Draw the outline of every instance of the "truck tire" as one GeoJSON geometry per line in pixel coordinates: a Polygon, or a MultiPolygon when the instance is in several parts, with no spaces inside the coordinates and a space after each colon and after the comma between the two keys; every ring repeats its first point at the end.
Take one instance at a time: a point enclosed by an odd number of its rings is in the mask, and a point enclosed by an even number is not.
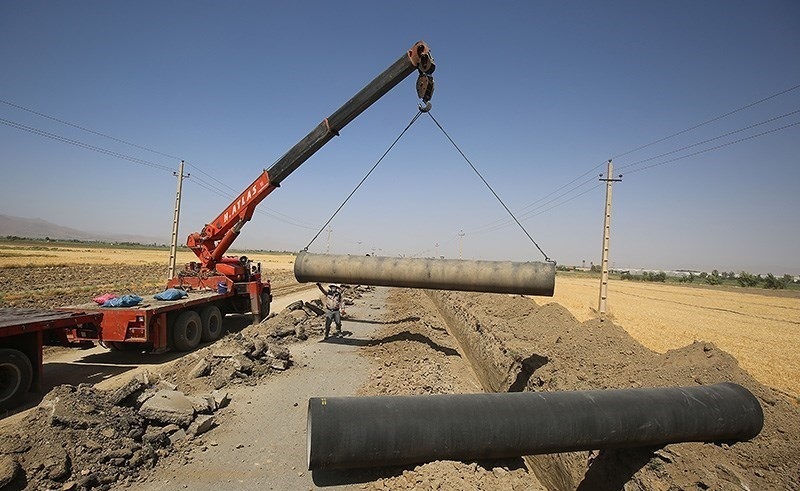
{"type": "Polygon", "coordinates": [[[23,353],[14,349],[0,349],[0,410],[9,410],[15,407],[21,402],[31,385],[33,377],[33,371],[31,363],[27,356],[23,353]]]}
{"type": "Polygon", "coordinates": [[[179,314],[172,327],[172,338],[175,349],[179,351],[188,351],[197,347],[200,342],[202,335],[202,323],[199,314],[192,310],[188,310],[179,314]]]}
{"type": "Polygon", "coordinates": [[[202,329],[202,333],[201,338],[203,342],[213,341],[219,338],[222,333],[222,320],[223,318],[220,309],[214,305],[208,305],[201,310],[200,314],[202,329]]]}
{"type": "Polygon", "coordinates": [[[260,299],[261,313],[261,320],[265,319],[269,316],[270,312],[271,302],[272,298],[271,294],[267,291],[262,291],[260,299]]]}

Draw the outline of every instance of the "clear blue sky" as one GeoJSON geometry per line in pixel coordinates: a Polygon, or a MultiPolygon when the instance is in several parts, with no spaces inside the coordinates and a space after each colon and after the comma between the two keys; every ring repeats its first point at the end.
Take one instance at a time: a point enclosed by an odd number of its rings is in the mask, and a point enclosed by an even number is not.
{"type": "MultiPolygon", "coordinates": [[[[800,274],[800,125],[702,154],[645,169],[649,165],[800,121],[800,113],[660,158],[638,162],[800,109],[800,88],[629,155],[625,152],[800,84],[800,3],[795,1],[547,2],[431,2],[424,4],[381,2],[70,2],[0,2],[0,99],[186,160],[192,177],[185,182],[180,240],[215,217],[230,201],[202,187],[211,184],[232,196],[420,39],[429,43],[437,63],[433,113],[548,255],[562,264],[600,261],[604,192],[595,179],[609,157],[626,177],[614,189],[611,260],[615,267],[687,268],[800,274]],[[549,194],[582,175],[580,180],[554,194],[549,194]]],[[[330,252],[459,257],[459,242],[465,258],[539,260],[543,257],[519,229],[427,116],[420,119],[331,224],[330,252]]],[[[80,229],[170,238],[175,188],[172,172],[127,161],[0,125],[0,213],[45,220],[80,229]]],[[[242,248],[301,250],[414,115],[417,103],[413,75],[365,112],[291,176],[262,205],[235,245],[242,248]]],[[[76,129],[1,103],[0,118],[175,169],[179,161],[76,129]]],[[[325,253],[329,234],[324,231],[309,250],[325,253]]]]}

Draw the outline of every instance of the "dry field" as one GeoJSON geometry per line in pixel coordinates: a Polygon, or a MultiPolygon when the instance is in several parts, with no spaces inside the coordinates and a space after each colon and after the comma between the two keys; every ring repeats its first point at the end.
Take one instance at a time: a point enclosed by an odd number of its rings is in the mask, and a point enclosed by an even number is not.
{"type": "MultiPolygon", "coordinates": [[[[800,398],[800,292],[774,292],[758,289],[726,289],[610,280],[609,286],[609,317],[645,346],[660,353],[687,345],[695,340],[710,341],[737,358],[741,366],[763,383],[779,390],[794,398],[800,398]]],[[[169,253],[162,249],[114,249],[106,247],[34,247],[0,242],[0,269],[30,266],[67,265],[150,265],[163,262],[166,274],[169,253]]],[[[566,308],[580,321],[595,317],[599,284],[599,279],[558,274],[554,300],[566,308]]],[[[290,271],[295,257],[289,254],[243,253],[254,260],[261,261],[264,269],[290,271]]],[[[195,258],[191,251],[179,251],[177,262],[179,266],[195,258]]]]}
{"type": "MultiPolygon", "coordinates": [[[[775,292],[757,289],[725,289],[611,280],[609,284],[608,305],[610,318],[645,346],[660,353],[687,345],[695,340],[712,342],[735,357],[743,368],[761,382],[794,398],[800,397],[800,293],[787,291],[775,292]]],[[[580,321],[596,317],[600,279],[559,275],[556,279],[556,292],[553,300],[565,307],[580,321]]]]}
{"type": "MultiPolygon", "coordinates": [[[[17,245],[12,242],[0,243],[0,268],[34,266],[71,265],[71,264],[94,265],[126,264],[130,265],[163,263],[166,271],[169,261],[169,252],[164,249],[132,249],[83,246],[77,247],[57,246],[43,246],[17,245]]],[[[252,259],[262,262],[262,266],[268,269],[292,269],[295,256],[288,254],[253,253],[238,253],[234,251],[229,255],[246,255],[252,259]]],[[[178,269],[188,262],[197,260],[196,256],[189,250],[184,249],[178,251],[177,260],[178,269]]]]}

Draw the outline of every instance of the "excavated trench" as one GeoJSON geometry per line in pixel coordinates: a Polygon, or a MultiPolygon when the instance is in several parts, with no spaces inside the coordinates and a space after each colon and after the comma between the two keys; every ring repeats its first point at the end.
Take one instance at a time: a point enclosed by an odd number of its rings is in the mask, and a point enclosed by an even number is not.
{"type": "Polygon", "coordinates": [[[740,368],[734,358],[709,343],[697,343],[661,354],[647,350],[618,325],[597,320],[580,323],[566,309],[556,304],[539,305],[532,299],[517,295],[479,294],[426,290],[427,294],[486,392],[552,391],[692,386],[731,382],[744,386],[755,395],[764,411],[764,429],[752,441],[730,444],[684,443],[658,447],[546,454],[525,457],[526,464],[545,488],[560,491],[599,489],[679,489],[696,487],[702,489],[796,489],[798,485],[797,464],[800,410],[774,390],[761,384],[740,368]]]}
{"type": "MultiPolygon", "coordinates": [[[[426,293],[436,306],[439,314],[446,324],[449,332],[457,341],[462,353],[466,357],[484,390],[488,392],[519,392],[524,391],[536,370],[546,365],[549,357],[534,353],[527,354],[518,352],[507,346],[492,328],[481,323],[478,318],[456,302],[449,302],[450,297],[444,292],[429,290],[426,293]]],[[[539,481],[549,489],[561,491],[570,491],[576,489],[568,464],[556,455],[524,456],[527,464],[539,481]]]]}

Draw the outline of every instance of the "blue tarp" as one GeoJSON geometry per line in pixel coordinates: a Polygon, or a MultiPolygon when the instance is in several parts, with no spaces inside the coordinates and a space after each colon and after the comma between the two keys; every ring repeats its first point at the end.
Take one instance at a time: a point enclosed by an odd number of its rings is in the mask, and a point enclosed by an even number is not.
{"type": "Polygon", "coordinates": [[[144,299],[137,295],[123,295],[123,296],[114,298],[107,301],[101,307],[127,307],[134,306],[140,303],[144,299]]]}
{"type": "Polygon", "coordinates": [[[187,292],[183,290],[174,288],[170,288],[160,293],[154,295],[154,298],[158,300],[175,300],[183,298],[188,296],[187,292]]]}

